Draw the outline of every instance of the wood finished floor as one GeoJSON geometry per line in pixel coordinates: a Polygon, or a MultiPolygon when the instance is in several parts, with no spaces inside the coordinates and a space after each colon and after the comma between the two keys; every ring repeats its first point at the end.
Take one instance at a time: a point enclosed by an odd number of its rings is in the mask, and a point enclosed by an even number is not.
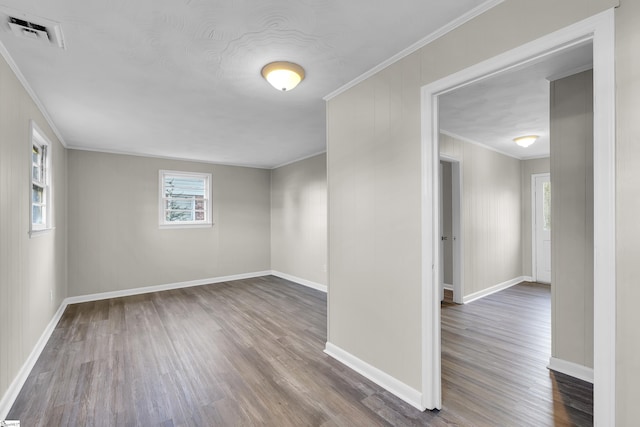
{"type": "Polygon", "coordinates": [[[7,417],[21,420],[22,427],[41,426],[388,426],[452,425],[493,426],[592,425],[592,386],[547,370],[550,336],[549,288],[543,285],[522,284],[464,306],[443,302],[442,319],[443,410],[421,413],[323,353],[326,336],[326,295],[272,276],[74,305],[68,307],[7,417]]]}

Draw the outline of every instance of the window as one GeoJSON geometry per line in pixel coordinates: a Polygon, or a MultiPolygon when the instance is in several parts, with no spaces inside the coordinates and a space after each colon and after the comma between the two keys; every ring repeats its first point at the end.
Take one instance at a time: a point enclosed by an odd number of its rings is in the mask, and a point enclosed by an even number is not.
{"type": "Polygon", "coordinates": [[[52,213],[51,180],[51,170],[50,145],[36,125],[32,122],[31,133],[31,198],[31,207],[30,211],[31,217],[31,233],[51,229],[52,225],[51,217],[52,213]]]}
{"type": "Polygon", "coordinates": [[[211,218],[210,183],[212,174],[181,172],[160,170],[160,227],[187,227],[208,226],[212,224],[211,218]]]}

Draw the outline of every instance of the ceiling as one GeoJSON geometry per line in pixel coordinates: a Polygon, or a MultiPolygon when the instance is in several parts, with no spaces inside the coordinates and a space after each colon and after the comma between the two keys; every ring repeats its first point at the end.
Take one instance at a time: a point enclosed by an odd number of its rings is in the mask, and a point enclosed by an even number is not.
{"type": "Polygon", "coordinates": [[[460,88],[439,97],[440,130],[461,139],[481,144],[513,157],[521,159],[548,157],[550,148],[549,133],[550,81],[592,68],[593,58],[592,42],[588,42],[561,51],[460,88]],[[539,139],[532,145],[526,148],[520,147],[513,142],[514,138],[525,135],[538,135],[539,139]]]}
{"type": "Polygon", "coordinates": [[[270,168],[325,151],[325,103],[322,98],[446,25],[499,2],[495,0],[412,0],[375,2],[375,8],[369,0],[267,0],[261,1],[210,0],[2,0],[0,40],[50,117],[67,147],[270,168]],[[284,59],[303,65],[307,77],[293,92],[277,92],[261,77],[260,70],[266,63],[284,59]],[[33,22],[59,23],[66,49],[12,34],[7,21],[7,15],[33,22]]]}

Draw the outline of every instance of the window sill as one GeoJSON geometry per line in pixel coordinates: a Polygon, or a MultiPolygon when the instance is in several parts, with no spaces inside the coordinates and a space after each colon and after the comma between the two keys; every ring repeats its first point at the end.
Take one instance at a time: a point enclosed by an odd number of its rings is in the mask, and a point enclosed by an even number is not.
{"type": "Polygon", "coordinates": [[[177,229],[198,228],[209,228],[213,227],[214,223],[206,223],[204,224],[160,224],[159,227],[161,229],[177,229]]]}
{"type": "Polygon", "coordinates": [[[28,234],[30,238],[35,238],[43,236],[52,233],[55,229],[55,227],[51,227],[49,228],[34,230],[30,230],[28,234]]]}

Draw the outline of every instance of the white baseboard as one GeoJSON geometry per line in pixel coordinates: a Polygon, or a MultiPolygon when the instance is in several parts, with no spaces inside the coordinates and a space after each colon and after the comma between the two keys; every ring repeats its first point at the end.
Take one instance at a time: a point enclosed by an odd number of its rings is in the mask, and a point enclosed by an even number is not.
{"type": "Polygon", "coordinates": [[[532,276],[522,276],[522,280],[528,282],[534,282],[534,280],[532,276]]]}
{"type": "Polygon", "coordinates": [[[444,289],[453,291],[454,290],[454,286],[451,284],[443,283],[443,287],[444,289]]]}
{"type": "Polygon", "coordinates": [[[319,283],[314,282],[294,276],[284,273],[278,271],[272,270],[271,275],[287,280],[291,281],[298,284],[321,291],[327,293],[327,286],[319,283]]]}
{"type": "Polygon", "coordinates": [[[271,274],[271,271],[262,271],[257,272],[233,275],[204,279],[166,284],[115,291],[78,296],[70,297],[64,300],[68,304],[96,301],[106,299],[122,297],[162,291],[217,283],[265,276],[271,274]]]}
{"type": "Polygon", "coordinates": [[[547,368],[551,370],[556,371],[593,384],[594,380],[594,375],[593,368],[588,367],[564,360],[552,357],[551,357],[548,364],[547,368]]]}
{"type": "Polygon", "coordinates": [[[426,409],[422,404],[422,393],[375,367],[365,362],[337,346],[327,341],[324,352],[383,388],[414,407],[421,411],[426,409]]]}
{"type": "Polygon", "coordinates": [[[11,383],[9,387],[0,401],[0,420],[4,420],[15,401],[18,395],[37,361],[61,318],[67,306],[64,300],[38,340],[35,346],[20,369],[17,375],[11,383]]]}
{"type": "Polygon", "coordinates": [[[463,303],[465,304],[489,295],[500,291],[508,288],[521,282],[526,281],[524,276],[520,276],[493,286],[489,288],[479,291],[463,297],[463,303]]]}

